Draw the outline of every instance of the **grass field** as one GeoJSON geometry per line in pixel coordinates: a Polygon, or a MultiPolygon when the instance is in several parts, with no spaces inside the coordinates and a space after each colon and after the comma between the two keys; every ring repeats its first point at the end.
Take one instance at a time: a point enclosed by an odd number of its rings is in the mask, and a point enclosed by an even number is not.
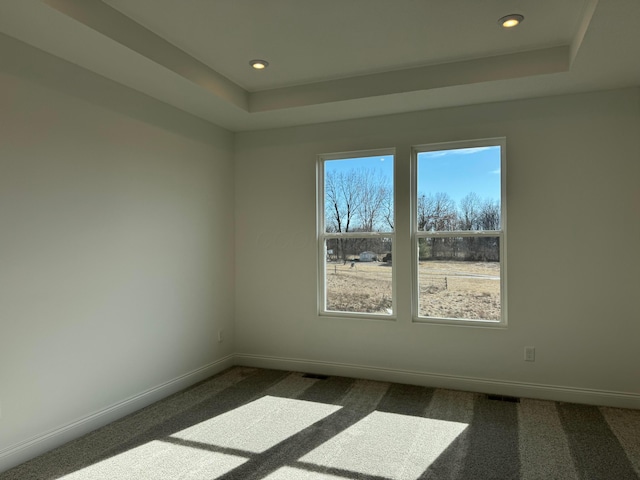
{"type": "MultiPolygon", "coordinates": [[[[500,320],[500,266],[498,262],[478,262],[428,261],[419,263],[419,311],[421,316],[449,318],[500,320]]],[[[353,267],[348,263],[327,263],[326,268],[327,296],[327,309],[334,311],[377,313],[390,313],[392,306],[392,267],[387,264],[374,262],[368,263],[355,262],[353,267]]]]}

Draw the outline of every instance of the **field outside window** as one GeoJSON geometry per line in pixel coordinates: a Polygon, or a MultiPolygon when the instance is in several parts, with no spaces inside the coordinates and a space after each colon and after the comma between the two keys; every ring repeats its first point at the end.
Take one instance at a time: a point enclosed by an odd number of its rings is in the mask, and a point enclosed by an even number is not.
{"type": "Polygon", "coordinates": [[[415,317],[419,320],[446,322],[484,322],[498,324],[506,324],[504,277],[505,226],[504,183],[504,141],[499,139],[494,141],[469,142],[419,147],[414,150],[414,243],[415,247],[414,304],[415,317]]]}
{"type": "Polygon", "coordinates": [[[362,152],[346,155],[321,156],[319,160],[319,222],[320,292],[319,307],[320,313],[344,315],[379,315],[388,317],[394,315],[394,279],[392,258],[394,237],[394,158],[392,150],[362,152]]]}

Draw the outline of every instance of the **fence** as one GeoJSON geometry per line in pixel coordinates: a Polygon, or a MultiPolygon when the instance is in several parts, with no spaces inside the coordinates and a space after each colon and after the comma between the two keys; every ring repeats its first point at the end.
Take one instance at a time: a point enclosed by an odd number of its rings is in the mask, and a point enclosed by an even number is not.
{"type": "Polygon", "coordinates": [[[440,275],[420,275],[420,279],[419,283],[420,293],[427,293],[432,294],[437,293],[441,291],[447,290],[449,286],[447,277],[440,275]]]}

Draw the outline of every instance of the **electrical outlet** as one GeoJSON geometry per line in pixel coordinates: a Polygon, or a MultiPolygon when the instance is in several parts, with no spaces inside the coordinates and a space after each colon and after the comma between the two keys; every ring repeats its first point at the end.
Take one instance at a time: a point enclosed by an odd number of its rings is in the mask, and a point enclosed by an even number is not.
{"type": "Polygon", "coordinates": [[[223,341],[223,331],[221,328],[218,332],[218,343],[222,343],[223,341]]]}
{"type": "Polygon", "coordinates": [[[524,360],[530,362],[534,362],[535,360],[535,347],[531,346],[524,348],[524,360]]]}

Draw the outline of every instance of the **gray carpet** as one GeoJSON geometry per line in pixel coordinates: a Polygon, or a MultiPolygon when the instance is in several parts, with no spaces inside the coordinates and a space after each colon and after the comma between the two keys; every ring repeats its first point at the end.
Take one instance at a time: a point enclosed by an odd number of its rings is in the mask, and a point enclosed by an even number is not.
{"type": "Polygon", "coordinates": [[[90,479],[306,480],[547,479],[640,479],[640,411],[521,399],[519,403],[493,399],[480,394],[336,377],[309,378],[300,373],[235,367],[208,380],[2,474],[0,480],[55,479],[79,480],[90,479]]]}

